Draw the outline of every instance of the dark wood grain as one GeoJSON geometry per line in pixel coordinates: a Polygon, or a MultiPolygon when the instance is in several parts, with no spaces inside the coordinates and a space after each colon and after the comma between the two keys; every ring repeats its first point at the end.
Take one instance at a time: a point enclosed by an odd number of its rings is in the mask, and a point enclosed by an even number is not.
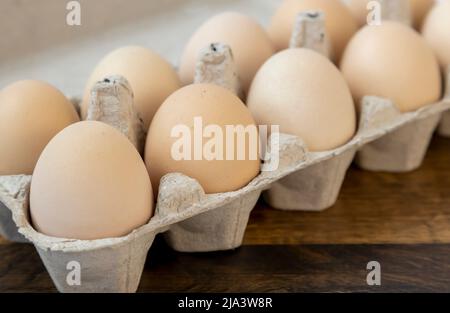
{"type": "MultiPolygon", "coordinates": [[[[198,254],[177,253],[172,250],[159,238],[151,249],[138,292],[399,292],[450,292],[450,245],[289,245],[245,246],[234,251],[198,254]],[[382,287],[369,287],[366,283],[366,264],[371,261],[380,261],[382,273],[382,287]]],[[[33,247],[28,245],[5,245],[0,247],[0,254],[3,258],[0,264],[0,292],[55,292],[52,282],[33,247]]]]}
{"type": "Polygon", "coordinates": [[[158,242],[149,255],[148,262],[140,287],[141,292],[149,291],[174,292],[180,291],[199,292],[372,292],[432,292],[443,291],[450,292],[450,246],[446,245],[285,245],[245,246],[234,251],[203,254],[184,254],[174,252],[158,242]],[[382,287],[369,287],[366,282],[367,263],[371,261],[380,261],[382,272],[382,287]]]}
{"type": "Polygon", "coordinates": [[[273,210],[261,201],[252,214],[244,244],[334,244],[393,243],[401,244],[410,243],[450,243],[450,140],[436,137],[431,144],[426,160],[421,168],[411,173],[400,174],[377,173],[364,171],[353,166],[348,173],[338,201],[332,208],[320,213],[288,212],[273,210]]]}
{"type": "MultiPolygon", "coordinates": [[[[142,279],[139,291],[180,292],[263,292],[267,291],[284,292],[339,292],[366,291],[371,292],[392,291],[423,292],[450,291],[450,139],[434,138],[423,167],[415,172],[404,174],[370,173],[352,166],[344,184],[340,198],[335,206],[321,213],[287,212],[273,210],[261,201],[252,214],[242,248],[233,251],[201,254],[186,254],[173,252],[159,236],[151,249],[142,279]],[[373,260],[382,264],[382,287],[368,287],[366,283],[366,264],[373,260]]],[[[8,243],[0,238],[0,291],[19,292],[52,292],[56,291],[33,246],[8,243]]]]}

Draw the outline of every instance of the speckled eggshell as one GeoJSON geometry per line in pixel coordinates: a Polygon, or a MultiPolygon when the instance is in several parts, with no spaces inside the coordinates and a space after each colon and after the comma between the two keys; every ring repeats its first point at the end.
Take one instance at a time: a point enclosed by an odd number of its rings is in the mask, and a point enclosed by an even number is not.
{"type": "Polygon", "coordinates": [[[439,60],[440,64],[444,69],[450,65],[450,1],[448,0],[435,6],[425,20],[422,32],[424,37],[433,49],[439,60]]]}
{"type": "Polygon", "coordinates": [[[303,139],[311,151],[324,151],[338,147],[346,143],[354,136],[356,127],[356,116],[354,103],[349,89],[342,75],[332,62],[323,56],[311,50],[303,49],[289,49],[278,53],[268,60],[258,72],[251,87],[247,104],[258,125],[279,125],[282,133],[295,135],[303,139]]]}
{"type": "Polygon", "coordinates": [[[32,224],[37,231],[50,236],[73,239],[90,240],[124,236],[148,222],[153,212],[153,197],[151,183],[144,163],[136,149],[126,137],[114,128],[102,122],[84,121],[65,128],[48,144],[38,161],[32,178],[30,198],[30,209],[32,224]]]}
{"type": "MultiPolygon", "coordinates": [[[[172,94],[164,103],[157,112],[149,130],[147,140],[145,152],[145,161],[150,174],[153,186],[158,186],[161,178],[168,173],[178,172],[197,179],[207,194],[234,191],[246,186],[260,172],[260,161],[258,155],[256,160],[249,157],[250,147],[248,139],[241,148],[245,148],[245,159],[239,160],[235,157],[231,159],[226,159],[226,125],[256,126],[249,110],[239,98],[229,91],[221,87],[210,84],[193,84],[185,87],[172,94]],[[208,161],[203,154],[196,160],[194,153],[195,145],[191,145],[190,159],[174,160],[172,152],[172,148],[180,136],[172,136],[172,131],[176,126],[183,125],[193,130],[195,117],[201,117],[204,128],[209,125],[216,125],[222,129],[223,137],[223,160],[212,159],[208,161]]],[[[208,138],[203,138],[202,150],[208,142],[208,138]]],[[[190,131],[192,142],[194,141],[194,131],[190,131]]],[[[235,140],[234,151],[238,149],[237,140],[235,140]]]]}
{"type": "Polygon", "coordinates": [[[177,74],[173,67],[164,59],[160,56],[147,48],[136,46],[126,46],[113,51],[103,58],[93,71],[86,85],[81,109],[83,119],[86,119],[90,96],[90,92],[95,83],[111,75],[122,75],[128,80],[132,88],[134,95],[134,102],[135,108],[140,117],[144,122],[145,128],[148,128],[155,113],[159,107],[169,95],[180,87],[180,82],[177,74]]]}
{"type": "Polygon", "coordinates": [[[70,124],[77,122],[79,118],[72,104],[59,90],[44,82],[32,80],[24,80],[12,84],[4,88],[0,93],[0,175],[15,175],[24,174],[31,175],[41,152],[53,136],[70,124]]]}
{"type": "Polygon", "coordinates": [[[358,103],[366,95],[377,96],[392,99],[401,112],[413,111],[421,107],[432,103],[438,100],[441,94],[441,77],[438,62],[431,49],[423,38],[415,31],[409,27],[396,22],[383,22],[382,26],[366,26],[355,35],[348,46],[342,60],[341,69],[349,85],[355,99],[358,103]]]}
{"type": "Polygon", "coordinates": [[[332,59],[338,63],[347,43],[357,30],[357,23],[350,11],[340,0],[284,0],[272,19],[269,29],[269,34],[275,46],[278,51],[288,48],[295,23],[298,13],[308,10],[319,10],[324,12],[326,21],[325,26],[331,42],[332,50],[332,59]]]}
{"type": "Polygon", "coordinates": [[[247,91],[255,74],[261,65],[274,53],[274,49],[266,31],[253,19],[243,14],[232,12],[225,12],[212,17],[199,27],[190,39],[185,48],[181,60],[179,74],[184,85],[190,84],[194,81],[195,68],[198,58],[199,52],[210,44],[219,42],[230,46],[237,66],[237,69],[244,91],[247,91]]]}

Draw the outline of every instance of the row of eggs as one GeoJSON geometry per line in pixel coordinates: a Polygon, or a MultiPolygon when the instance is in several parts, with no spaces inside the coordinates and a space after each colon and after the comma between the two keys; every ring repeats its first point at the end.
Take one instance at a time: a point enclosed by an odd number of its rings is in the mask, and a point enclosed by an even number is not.
{"type": "MultiPolygon", "coordinates": [[[[33,174],[30,199],[31,221],[37,230],[49,236],[80,239],[94,239],[123,236],[147,222],[153,214],[154,199],[161,177],[170,172],[180,172],[197,179],[207,193],[227,192],[242,188],[260,172],[259,160],[174,161],[169,154],[173,140],[170,128],[181,123],[191,125],[195,116],[201,116],[205,124],[224,125],[280,125],[281,132],[301,136],[311,151],[325,151],[341,146],[354,137],[357,121],[355,104],[365,95],[375,95],[393,99],[401,112],[411,111],[438,100],[442,93],[440,66],[444,68],[450,64],[450,2],[446,1],[433,8],[423,27],[424,38],[411,28],[395,22],[385,22],[380,26],[367,26],[357,31],[357,20],[340,0],[286,0],[275,14],[268,33],[257,23],[245,15],[228,12],[213,17],[201,26],[186,46],[178,75],[168,62],[150,50],[140,47],[125,47],[108,54],[96,67],[87,84],[81,107],[81,118],[85,120],[92,86],[106,76],[119,74],[127,78],[134,92],[134,105],[148,132],[144,161],[131,142],[117,130],[103,123],[91,121],[79,122],[79,116],[67,98],[54,87],[39,81],[21,81],[4,88],[0,94],[0,175],[33,174]],[[192,84],[198,52],[212,42],[227,43],[232,49],[242,86],[247,95],[246,103],[224,88],[207,84],[192,84]],[[324,11],[326,18],[326,30],[332,45],[332,62],[318,53],[304,49],[287,49],[296,13],[311,9],[324,11]]],[[[364,1],[349,1],[355,8],[364,1]]],[[[423,3],[433,1],[411,1],[423,3]]]]}

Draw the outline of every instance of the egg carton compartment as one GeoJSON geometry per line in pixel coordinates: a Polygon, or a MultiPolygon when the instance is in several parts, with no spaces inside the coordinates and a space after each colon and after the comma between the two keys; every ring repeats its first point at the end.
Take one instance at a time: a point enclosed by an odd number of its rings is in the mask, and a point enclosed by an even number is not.
{"type": "Polygon", "coordinates": [[[334,205],[337,200],[343,182],[348,169],[354,158],[356,151],[356,147],[353,147],[332,158],[311,166],[303,170],[289,175],[281,180],[274,182],[269,190],[265,192],[263,196],[266,202],[270,204],[273,208],[284,210],[321,211],[334,205]]]}
{"type": "Polygon", "coordinates": [[[441,114],[435,114],[409,123],[379,139],[366,145],[357,152],[356,163],[365,170],[391,172],[408,172],[416,169],[420,167],[424,159],[433,135],[441,119],[441,114]]]}
{"type": "Polygon", "coordinates": [[[286,177],[273,182],[270,189],[264,193],[265,200],[273,207],[285,210],[320,211],[333,205],[337,198],[348,168],[352,162],[354,156],[359,151],[356,158],[358,163],[370,164],[374,166],[372,169],[388,168],[397,171],[411,170],[419,166],[422,162],[433,133],[437,126],[442,113],[450,109],[450,96],[437,103],[426,106],[414,112],[401,113],[391,100],[368,96],[362,99],[359,129],[355,137],[347,144],[332,151],[316,153],[309,153],[307,157],[307,167],[300,166],[300,170],[296,170],[294,166],[286,177]],[[378,151],[372,151],[378,147],[378,151]]]}
{"type": "MultiPolygon", "coordinates": [[[[400,128],[386,135],[382,138],[368,144],[359,151],[357,155],[356,162],[361,168],[374,171],[397,172],[407,172],[419,168],[423,161],[434,133],[438,128],[438,133],[445,135],[446,130],[449,125],[445,123],[449,118],[450,113],[445,110],[438,114],[428,115],[420,113],[422,109],[418,109],[416,119],[406,124],[400,128]]],[[[450,67],[449,67],[444,80],[448,83],[444,87],[444,97],[442,102],[446,103],[450,101],[450,84],[449,80],[450,74],[450,67]]]]}

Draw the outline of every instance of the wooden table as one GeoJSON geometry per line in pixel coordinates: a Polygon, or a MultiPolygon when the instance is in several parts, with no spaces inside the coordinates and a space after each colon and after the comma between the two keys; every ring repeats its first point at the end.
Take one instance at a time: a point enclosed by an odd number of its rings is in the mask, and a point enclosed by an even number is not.
{"type": "MultiPolygon", "coordinates": [[[[354,167],[349,171],[339,199],[335,206],[322,213],[286,212],[273,210],[261,201],[252,214],[244,241],[244,246],[234,251],[202,254],[189,254],[177,253],[168,248],[160,236],[155,242],[149,254],[139,291],[144,292],[154,291],[165,292],[187,291],[208,292],[340,292],[361,291],[378,292],[405,291],[409,292],[450,291],[450,139],[434,138],[423,167],[415,172],[406,174],[391,174],[366,172],[354,167]],[[371,287],[366,284],[367,264],[370,260],[381,263],[382,285],[371,287]]],[[[29,291],[42,292],[56,291],[34,248],[30,245],[10,244],[0,238],[0,291],[25,292],[29,291]]]]}

